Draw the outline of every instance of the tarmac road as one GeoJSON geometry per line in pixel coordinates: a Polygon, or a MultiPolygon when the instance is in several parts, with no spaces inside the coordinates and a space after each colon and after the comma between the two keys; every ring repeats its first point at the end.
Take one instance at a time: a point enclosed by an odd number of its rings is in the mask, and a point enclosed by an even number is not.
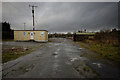
{"type": "MultiPolygon", "coordinates": [[[[90,61],[86,58],[82,57],[79,56],[82,54],[84,54],[80,51],[80,47],[76,46],[72,41],[72,40],[67,39],[63,38],[56,39],[58,38],[54,38],[53,37],[52,42],[47,43],[43,43],[46,46],[41,47],[37,50],[19,58],[15,60],[7,62],[8,63],[3,64],[3,78],[94,78],[98,77],[98,76],[94,70],[93,70],[88,66],[86,61],[90,61]]],[[[36,46],[41,43],[29,42],[24,42],[27,45],[34,45],[34,43],[35,43],[36,46]]],[[[22,42],[15,42],[10,45],[14,45],[21,44],[21,46],[23,42],[22,42]]],[[[6,44],[8,43],[3,43],[6,44]]],[[[93,62],[89,63],[90,64],[93,62]]]]}

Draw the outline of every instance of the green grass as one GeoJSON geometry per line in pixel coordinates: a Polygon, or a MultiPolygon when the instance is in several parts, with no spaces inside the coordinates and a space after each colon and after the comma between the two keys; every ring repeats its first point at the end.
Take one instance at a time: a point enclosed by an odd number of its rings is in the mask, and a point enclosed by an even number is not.
{"type": "Polygon", "coordinates": [[[3,53],[2,56],[2,63],[4,63],[18,58],[19,57],[23,56],[30,53],[31,51],[32,53],[32,49],[30,50],[29,50],[23,53],[19,52],[17,54],[13,53],[8,53],[10,52],[6,53],[3,53]]]}
{"type": "MultiPolygon", "coordinates": [[[[45,45],[41,44],[43,45],[33,47],[29,47],[29,50],[28,50],[23,53],[21,53],[22,51],[17,52],[17,54],[16,54],[13,52],[9,51],[6,53],[2,53],[2,63],[4,63],[18,58],[27,54],[31,53],[31,52],[36,50],[41,47],[45,47],[45,45]]],[[[6,45],[6,47],[7,47],[7,46],[6,45]]],[[[17,47],[18,47],[18,46],[17,45],[17,47]]]]}
{"type": "Polygon", "coordinates": [[[87,43],[81,42],[77,42],[81,47],[88,48],[90,50],[100,54],[100,57],[108,59],[113,60],[117,62],[120,62],[120,54],[118,53],[120,53],[119,49],[120,51],[120,48],[118,44],[114,45],[112,44],[108,44],[94,43],[87,43]]]}

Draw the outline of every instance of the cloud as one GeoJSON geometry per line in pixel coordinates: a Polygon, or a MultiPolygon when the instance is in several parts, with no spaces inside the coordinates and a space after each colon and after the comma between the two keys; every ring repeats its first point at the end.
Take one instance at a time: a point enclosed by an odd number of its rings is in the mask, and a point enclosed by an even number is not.
{"type": "Polygon", "coordinates": [[[32,3],[26,2],[4,2],[2,5],[3,13],[2,11],[3,17],[3,21],[9,21],[13,29],[23,29],[24,24],[23,24],[25,21],[26,25],[26,29],[32,29],[32,15],[31,8],[29,8],[29,4],[33,4],[38,6],[39,7],[35,8],[35,25],[36,29],[46,29],[51,32],[57,32],[55,31],[62,32],[71,31],[75,31],[79,29],[86,29],[90,31],[94,31],[106,28],[110,28],[117,27],[118,21],[118,7],[117,2],[80,2],[42,2],[36,3],[30,2],[32,3]]]}

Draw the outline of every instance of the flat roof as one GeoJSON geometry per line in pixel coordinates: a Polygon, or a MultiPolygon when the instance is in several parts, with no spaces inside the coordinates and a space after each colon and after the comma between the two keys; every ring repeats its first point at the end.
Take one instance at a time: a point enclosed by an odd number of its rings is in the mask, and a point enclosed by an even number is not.
{"type": "Polygon", "coordinates": [[[47,30],[13,30],[16,31],[46,31],[49,32],[47,30]]]}
{"type": "Polygon", "coordinates": [[[80,33],[78,32],[75,34],[80,35],[95,35],[95,33],[88,32],[84,33],[80,33]]]}

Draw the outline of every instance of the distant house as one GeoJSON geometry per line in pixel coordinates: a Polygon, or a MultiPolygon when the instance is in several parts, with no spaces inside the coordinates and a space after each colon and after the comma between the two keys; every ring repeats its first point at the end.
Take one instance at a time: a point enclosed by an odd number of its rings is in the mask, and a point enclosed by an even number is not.
{"type": "Polygon", "coordinates": [[[73,36],[73,41],[82,41],[90,39],[88,40],[93,39],[94,39],[94,37],[95,33],[86,32],[84,33],[76,32],[78,33],[74,33],[73,36]]]}
{"type": "Polygon", "coordinates": [[[33,30],[35,31],[31,30],[14,30],[14,40],[17,41],[27,41],[31,40],[41,42],[47,42],[48,40],[48,31],[46,30],[33,30]]]}

